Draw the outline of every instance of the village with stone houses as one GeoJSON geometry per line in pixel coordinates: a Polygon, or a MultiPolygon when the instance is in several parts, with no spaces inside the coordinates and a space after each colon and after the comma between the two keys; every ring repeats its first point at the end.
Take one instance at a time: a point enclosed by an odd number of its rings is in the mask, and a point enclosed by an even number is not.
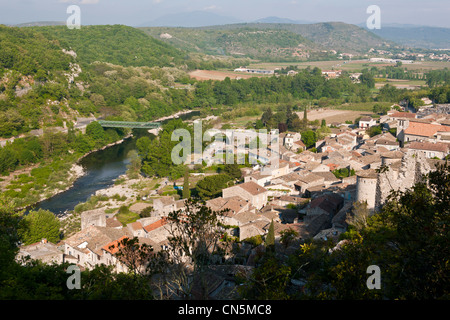
{"type": "MultiPolygon", "coordinates": [[[[276,242],[285,230],[294,230],[300,239],[333,240],[338,241],[339,235],[347,230],[347,220],[356,201],[367,202],[367,207],[375,212],[386,200],[391,190],[406,190],[420,180],[421,175],[435,169],[450,153],[450,105],[428,105],[414,113],[392,109],[380,118],[362,117],[356,126],[341,124],[330,129],[332,133],[315,144],[316,152],[306,151],[299,132],[280,132],[277,151],[271,154],[277,157],[278,166],[274,168],[265,163],[242,169],[243,182],[224,189],[221,196],[206,201],[206,205],[215,211],[228,209],[227,214],[220,219],[223,224],[233,226],[231,235],[239,240],[241,248],[231,264],[252,267],[257,249],[244,241],[257,236],[265,237],[273,222],[276,242]],[[370,126],[381,125],[384,130],[380,134],[370,137],[367,132],[370,126]],[[348,176],[337,178],[333,171],[348,168],[348,176]],[[398,131],[395,137],[389,130],[394,128],[398,131]]],[[[139,242],[149,244],[157,251],[167,248],[170,229],[167,217],[171,211],[183,210],[186,201],[173,196],[154,197],[152,204],[141,201],[132,205],[129,210],[138,212],[151,205],[153,209],[151,216],[143,218],[124,226],[115,217],[115,213],[106,213],[102,208],[83,212],[81,219],[81,230],[55,245],[44,239],[40,242],[20,248],[19,256],[29,256],[47,263],[58,263],[67,262],[91,269],[100,264],[113,265],[117,271],[126,271],[126,267],[116,257],[117,250],[111,247],[125,238],[137,237],[139,242]]]]}

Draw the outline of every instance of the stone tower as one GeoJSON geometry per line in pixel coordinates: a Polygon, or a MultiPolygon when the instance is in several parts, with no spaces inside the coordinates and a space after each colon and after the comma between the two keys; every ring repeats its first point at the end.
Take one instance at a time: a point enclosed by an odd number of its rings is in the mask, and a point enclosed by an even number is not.
{"type": "Polygon", "coordinates": [[[375,209],[376,196],[378,173],[373,169],[369,169],[367,170],[361,171],[357,173],[357,180],[356,201],[362,202],[366,201],[368,205],[368,209],[375,209]]]}
{"type": "Polygon", "coordinates": [[[361,171],[357,173],[357,190],[356,201],[366,201],[369,209],[377,209],[381,207],[387,199],[392,190],[403,191],[409,189],[422,180],[423,176],[432,170],[424,154],[414,154],[409,151],[402,155],[399,153],[396,154],[392,153],[382,158],[381,172],[372,169],[361,171]]]}

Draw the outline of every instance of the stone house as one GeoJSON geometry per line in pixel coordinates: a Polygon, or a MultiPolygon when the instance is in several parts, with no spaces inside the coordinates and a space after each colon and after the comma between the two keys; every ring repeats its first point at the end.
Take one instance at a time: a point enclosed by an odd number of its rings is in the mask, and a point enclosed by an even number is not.
{"type": "Polygon", "coordinates": [[[269,184],[272,178],[272,177],[269,173],[267,174],[263,174],[259,171],[252,174],[248,175],[244,177],[244,182],[248,182],[252,181],[258,184],[263,187],[268,184],[269,184]]]}
{"type": "Polygon", "coordinates": [[[250,182],[245,182],[222,190],[222,194],[223,198],[227,198],[235,196],[239,196],[244,199],[249,201],[249,203],[257,209],[259,209],[266,205],[268,198],[268,191],[267,189],[252,181],[248,181],[250,182]]]}
{"type": "Polygon", "coordinates": [[[366,128],[366,129],[376,125],[376,120],[369,116],[363,116],[365,117],[361,117],[359,121],[359,128],[366,128]]]}
{"type": "Polygon", "coordinates": [[[39,260],[47,264],[55,263],[60,264],[65,262],[64,255],[63,251],[59,249],[57,245],[47,241],[46,239],[43,239],[39,242],[28,245],[20,247],[16,259],[18,262],[22,258],[28,257],[34,260],[39,260]]]}
{"type": "MultiPolygon", "coordinates": [[[[109,243],[108,243],[102,247],[103,256],[103,260],[106,261],[106,264],[115,266],[115,272],[129,272],[128,268],[122,259],[116,256],[117,252],[120,250],[119,245],[121,241],[129,237],[124,236],[109,243]]],[[[140,237],[138,237],[139,245],[145,244],[150,246],[154,249],[153,253],[159,251],[157,244],[149,239],[140,237]]],[[[145,272],[146,263],[143,265],[137,266],[141,272],[145,272]]]]}
{"type": "Polygon", "coordinates": [[[247,211],[251,211],[251,205],[249,201],[244,199],[239,196],[235,196],[227,198],[220,197],[213,199],[207,201],[206,204],[211,210],[216,211],[228,210],[221,218],[225,224],[232,224],[230,219],[237,214],[247,211]]]}
{"type": "Polygon", "coordinates": [[[317,198],[311,201],[308,205],[306,212],[307,216],[320,215],[324,214],[329,216],[330,220],[342,207],[344,203],[344,199],[340,196],[336,194],[327,194],[317,198]]]}
{"type": "Polygon", "coordinates": [[[146,235],[146,231],[145,231],[143,226],[142,226],[141,222],[137,221],[136,222],[130,223],[127,226],[133,237],[145,237],[146,235]]]}
{"type": "Polygon", "coordinates": [[[269,225],[271,221],[264,216],[248,211],[237,214],[233,217],[233,224],[239,226],[239,238],[241,241],[248,238],[258,235],[264,235],[266,232],[265,227],[269,225]]]}
{"type": "Polygon", "coordinates": [[[106,227],[106,216],[105,212],[103,208],[98,209],[90,210],[81,213],[81,231],[89,226],[95,226],[106,227]]]}
{"type": "Polygon", "coordinates": [[[119,229],[95,226],[89,226],[73,235],[64,241],[64,254],[69,257],[73,257],[73,259],[79,265],[88,269],[92,269],[96,265],[104,263],[107,264],[104,255],[104,251],[101,249],[107,244],[124,236],[132,236],[127,228],[123,228],[119,229]]]}
{"type": "Polygon", "coordinates": [[[401,146],[404,146],[406,143],[414,141],[425,142],[433,142],[431,143],[439,142],[442,136],[450,135],[450,126],[447,126],[439,124],[434,124],[425,122],[421,122],[417,120],[399,120],[398,123],[397,133],[397,137],[400,142],[401,146]]]}
{"type": "Polygon", "coordinates": [[[279,197],[285,195],[293,195],[298,193],[293,185],[290,185],[282,183],[278,183],[276,184],[272,184],[265,186],[268,191],[268,197],[279,197]]]}
{"type": "Polygon", "coordinates": [[[174,197],[170,196],[163,196],[163,197],[153,200],[153,209],[158,215],[163,216],[168,216],[170,212],[181,210],[185,207],[185,200],[181,199],[179,200],[175,200],[174,197]]]}
{"type": "Polygon", "coordinates": [[[290,171],[290,162],[279,158],[278,162],[278,166],[275,165],[267,167],[262,167],[260,173],[264,176],[270,176],[270,178],[276,178],[280,176],[282,176],[289,173],[290,171]]]}
{"type": "Polygon", "coordinates": [[[414,152],[415,153],[420,153],[424,154],[426,158],[433,158],[438,157],[436,158],[442,159],[447,156],[450,152],[450,144],[446,143],[438,143],[422,142],[414,141],[406,146],[406,148],[414,152]]]}
{"type": "Polygon", "coordinates": [[[325,181],[325,178],[321,176],[316,173],[310,173],[299,177],[297,181],[294,185],[295,185],[296,190],[298,191],[300,195],[304,193],[307,188],[315,186],[323,185],[325,181]]]}

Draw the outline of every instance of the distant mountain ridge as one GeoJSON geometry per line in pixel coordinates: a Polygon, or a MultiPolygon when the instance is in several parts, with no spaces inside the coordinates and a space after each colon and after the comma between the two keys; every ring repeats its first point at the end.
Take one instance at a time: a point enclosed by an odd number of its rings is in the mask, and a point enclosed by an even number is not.
{"type": "Polygon", "coordinates": [[[369,30],[373,33],[381,37],[398,43],[406,46],[429,49],[450,49],[450,28],[433,27],[425,26],[417,26],[411,25],[409,26],[384,26],[380,29],[369,30]]]}
{"type": "MultiPolygon", "coordinates": [[[[340,22],[323,22],[325,23],[303,24],[271,23],[245,23],[222,25],[198,27],[190,29],[184,28],[182,37],[177,37],[178,44],[172,39],[165,40],[175,46],[187,46],[202,48],[207,37],[211,39],[215,38],[224,37],[224,33],[232,30],[236,31],[246,29],[258,30],[262,32],[269,30],[275,31],[280,30],[299,36],[308,41],[299,42],[305,44],[310,48],[322,50],[334,50],[353,54],[365,53],[371,48],[385,48],[389,45],[395,45],[395,43],[357,26],[340,22]],[[199,36],[201,32],[206,36],[199,36]],[[191,35],[187,34],[191,31],[191,35]]],[[[162,29],[156,29],[149,28],[145,31],[158,39],[162,29]]],[[[168,32],[179,33],[180,31],[176,29],[167,30],[163,32],[168,32]]],[[[284,33],[285,37],[288,34],[284,33]]],[[[215,45],[209,46],[214,47],[215,45]]]]}
{"type": "Polygon", "coordinates": [[[286,18],[282,18],[274,16],[269,16],[271,17],[267,17],[255,20],[256,21],[252,21],[252,23],[277,23],[296,24],[306,24],[317,23],[317,21],[303,20],[295,20],[286,18]]]}
{"type": "Polygon", "coordinates": [[[64,25],[67,23],[64,21],[36,21],[32,22],[22,23],[14,25],[11,26],[20,27],[32,27],[49,26],[53,26],[64,25]]]}

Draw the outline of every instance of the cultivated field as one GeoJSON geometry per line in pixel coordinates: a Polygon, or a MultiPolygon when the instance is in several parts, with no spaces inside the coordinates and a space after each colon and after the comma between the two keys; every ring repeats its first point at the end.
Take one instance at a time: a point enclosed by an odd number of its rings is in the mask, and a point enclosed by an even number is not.
{"type": "Polygon", "coordinates": [[[189,73],[189,76],[197,80],[224,80],[227,76],[231,79],[238,79],[243,78],[245,79],[253,77],[261,77],[265,75],[263,75],[250,74],[239,72],[228,71],[222,70],[196,70],[189,73]]]}
{"type": "MultiPolygon", "coordinates": [[[[353,111],[345,110],[323,109],[317,109],[313,110],[308,110],[307,117],[309,121],[319,120],[325,119],[328,125],[334,122],[342,123],[348,120],[354,122],[354,120],[362,116],[369,115],[373,113],[366,111],[353,111]]],[[[300,119],[303,119],[303,112],[297,112],[300,119]]]]}
{"type": "MultiPolygon", "coordinates": [[[[277,68],[285,68],[289,66],[296,66],[301,69],[307,68],[308,66],[312,68],[317,67],[323,70],[329,70],[333,69],[340,70],[345,70],[349,72],[354,72],[359,71],[365,68],[377,67],[381,68],[387,66],[394,66],[394,63],[370,62],[366,60],[355,60],[351,61],[335,60],[330,61],[309,61],[305,62],[263,63],[254,63],[248,66],[251,68],[256,68],[274,70],[277,68]]],[[[408,70],[420,72],[426,72],[432,70],[448,68],[450,69],[450,62],[440,61],[420,61],[409,64],[404,64],[401,66],[408,70]]]]}
{"type": "Polygon", "coordinates": [[[375,88],[379,89],[380,88],[387,84],[397,87],[399,89],[412,89],[412,90],[416,89],[420,89],[420,87],[425,86],[426,86],[426,82],[423,80],[408,80],[390,79],[386,79],[386,81],[378,82],[375,83],[375,88]]]}

